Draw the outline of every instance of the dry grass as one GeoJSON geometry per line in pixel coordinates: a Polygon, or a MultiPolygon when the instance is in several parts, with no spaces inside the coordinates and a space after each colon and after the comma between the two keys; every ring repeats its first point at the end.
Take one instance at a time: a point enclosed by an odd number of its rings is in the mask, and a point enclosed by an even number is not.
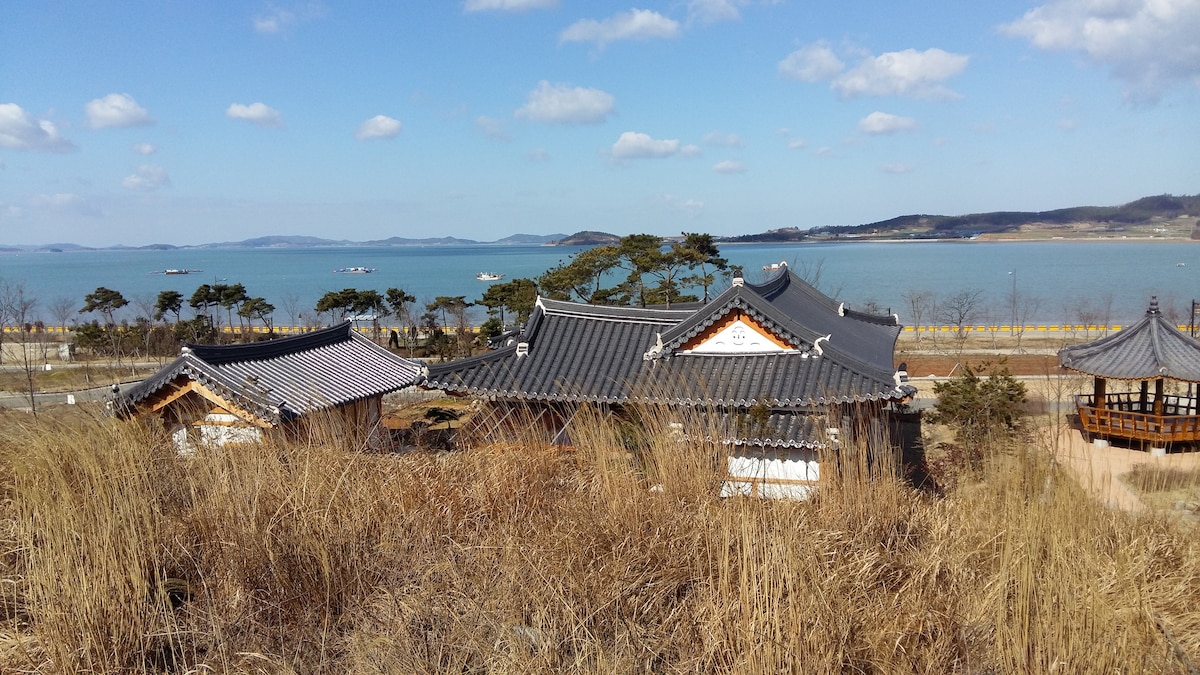
{"type": "Polygon", "coordinates": [[[643,420],[650,431],[631,450],[629,435],[597,419],[585,424],[574,452],[558,452],[534,436],[511,446],[442,454],[365,455],[325,446],[239,447],[179,457],[155,434],[101,419],[0,418],[0,591],[0,672],[224,671],[277,673],[404,672],[780,672],[1187,672],[1200,663],[1200,547],[1192,532],[1159,517],[1135,517],[1097,507],[1033,447],[993,455],[980,480],[966,480],[942,498],[920,494],[864,463],[861,449],[845,448],[817,498],[804,503],[716,498],[724,460],[718,445],[684,441],[659,412],[643,420]]]}

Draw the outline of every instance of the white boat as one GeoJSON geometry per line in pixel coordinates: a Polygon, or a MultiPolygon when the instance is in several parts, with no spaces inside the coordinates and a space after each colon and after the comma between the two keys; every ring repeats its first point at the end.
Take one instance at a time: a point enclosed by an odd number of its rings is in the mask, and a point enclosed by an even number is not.
{"type": "Polygon", "coordinates": [[[376,271],[375,268],[357,266],[355,267],[347,267],[334,270],[334,273],[351,274],[367,274],[376,271]]]}
{"type": "Polygon", "coordinates": [[[198,273],[202,271],[198,269],[183,269],[169,268],[162,270],[157,270],[150,273],[152,274],[175,275],[184,275],[194,273],[198,273]]]}
{"type": "Polygon", "coordinates": [[[494,281],[499,280],[504,278],[506,276],[504,274],[500,274],[488,272],[481,272],[476,274],[476,278],[481,281],[494,281]]]}

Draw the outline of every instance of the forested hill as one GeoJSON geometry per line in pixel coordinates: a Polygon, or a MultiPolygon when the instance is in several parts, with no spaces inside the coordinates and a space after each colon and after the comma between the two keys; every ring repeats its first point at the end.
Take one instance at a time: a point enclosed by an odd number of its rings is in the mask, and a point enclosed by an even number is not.
{"type": "Polygon", "coordinates": [[[953,216],[920,214],[900,216],[887,220],[852,226],[822,226],[809,229],[790,228],[721,239],[730,242],[798,241],[807,239],[856,238],[968,238],[992,234],[1014,234],[1040,230],[1044,234],[1091,236],[1126,233],[1131,229],[1151,227],[1158,223],[1174,222],[1177,227],[1190,225],[1186,234],[1196,227],[1196,218],[1200,217],[1200,194],[1179,196],[1165,195],[1145,197],[1124,205],[1107,207],[1083,206],[1038,212],[994,212],[953,216]],[[1185,218],[1194,219],[1189,223],[1175,222],[1185,218]]]}

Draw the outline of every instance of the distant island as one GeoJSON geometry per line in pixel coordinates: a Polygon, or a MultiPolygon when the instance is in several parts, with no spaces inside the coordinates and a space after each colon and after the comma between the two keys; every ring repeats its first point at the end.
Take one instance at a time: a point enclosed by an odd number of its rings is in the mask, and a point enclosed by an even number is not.
{"type": "MultiPolygon", "coordinates": [[[[921,214],[905,215],[882,221],[850,226],[786,227],[755,234],[713,237],[717,243],[789,243],[856,240],[873,241],[957,239],[1011,240],[1022,239],[1106,239],[1125,238],[1200,239],[1200,194],[1179,196],[1165,195],[1145,197],[1120,206],[1082,206],[1039,212],[1018,212],[1004,211],[952,216],[921,214]]],[[[400,237],[363,241],[335,240],[309,236],[266,236],[237,241],[184,246],[158,243],[137,247],[117,246],[100,249],[67,243],[56,243],[37,246],[0,246],[0,253],[59,252],[78,250],[151,250],[280,248],[505,245],[593,246],[619,243],[620,235],[594,231],[582,231],[571,235],[561,234],[540,235],[520,234],[489,242],[447,237],[413,239],[400,237]]]]}

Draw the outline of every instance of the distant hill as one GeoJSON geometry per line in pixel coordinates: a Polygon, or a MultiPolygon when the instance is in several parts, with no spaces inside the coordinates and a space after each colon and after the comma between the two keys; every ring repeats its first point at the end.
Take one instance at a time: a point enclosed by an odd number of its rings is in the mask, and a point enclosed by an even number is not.
{"type": "Polygon", "coordinates": [[[989,234],[1013,234],[1036,228],[1053,234],[1057,232],[1096,235],[1123,233],[1132,227],[1147,226],[1185,218],[1200,217],[1200,194],[1179,196],[1165,195],[1145,197],[1120,206],[1080,206],[1040,212],[993,212],[953,216],[933,215],[908,215],[862,225],[818,227],[806,231],[809,238],[824,238],[846,236],[884,238],[901,236],[911,238],[969,238],[989,234]]]}
{"type": "Polygon", "coordinates": [[[509,245],[536,245],[545,244],[558,241],[568,236],[560,233],[561,234],[542,235],[516,234],[493,242],[494,244],[509,245]]]}
{"type": "Polygon", "coordinates": [[[562,246],[596,246],[601,245],[616,244],[620,242],[620,236],[607,233],[592,231],[581,231],[553,242],[553,245],[562,246]]]}

